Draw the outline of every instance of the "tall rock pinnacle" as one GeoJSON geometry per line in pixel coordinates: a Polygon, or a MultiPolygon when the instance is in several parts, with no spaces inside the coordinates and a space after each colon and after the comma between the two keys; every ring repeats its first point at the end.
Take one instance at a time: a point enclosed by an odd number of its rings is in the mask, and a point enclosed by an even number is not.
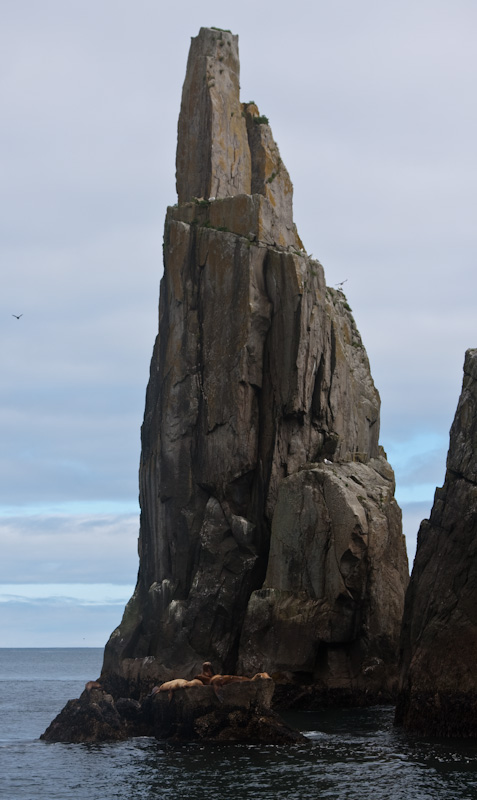
{"type": "MultiPolygon", "coordinates": [[[[192,39],[183,91],[178,127],[178,134],[176,182],[179,204],[198,199],[203,200],[255,195],[262,196],[259,208],[254,211],[261,217],[262,226],[257,232],[263,237],[265,228],[265,240],[277,239],[277,244],[302,246],[293,224],[292,200],[293,190],[292,184],[268,125],[264,121],[254,103],[241,104],[239,94],[239,76],[238,37],[226,31],[202,28],[198,37],[192,39]]],[[[226,215],[238,204],[221,209],[226,215]]]]}
{"type": "Polygon", "coordinates": [[[477,561],[476,557],[477,539],[477,348],[466,352],[462,391],[451,430],[445,482],[443,487],[436,490],[434,503],[429,520],[423,521],[419,530],[417,551],[407,595],[403,622],[400,694],[396,717],[397,722],[409,728],[437,736],[477,736],[477,561]]]}
{"type": "Polygon", "coordinates": [[[178,205],[167,210],[164,238],[164,275],[161,282],[159,334],[153,351],[142,434],[140,474],[141,528],[139,542],[140,566],[136,590],[107,646],[103,670],[104,684],[139,693],[162,679],[195,675],[204,660],[212,661],[217,671],[266,671],[297,692],[329,690],[366,692],[369,697],[394,688],[398,636],[408,572],[399,509],[394,499],[394,476],[379,444],[379,397],[371,376],[366,352],[343,293],[326,288],[322,264],[306,256],[293,223],[291,182],[267,122],[254,103],[240,104],[237,38],[224,30],[202,29],[191,45],[180,113],[177,158],[178,205]]]}
{"type": "Polygon", "coordinates": [[[251,194],[252,169],[246,122],[239,97],[239,74],[238,37],[226,32],[202,28],[198,37],[192,39],[182,97],[178,128],[177,165],[176,183],[179,203],[190,201],[195,197],[207,199],[212,196],[220,198],[242,194],[251,194]]]}

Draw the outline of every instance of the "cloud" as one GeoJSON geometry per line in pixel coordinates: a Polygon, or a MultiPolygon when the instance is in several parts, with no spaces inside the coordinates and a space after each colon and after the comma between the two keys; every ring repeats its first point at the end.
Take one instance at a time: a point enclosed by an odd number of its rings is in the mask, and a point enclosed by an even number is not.
{"type": "Polygon", "coordinates": [[[0,584],[100,584],[135,585],[138,566],[137,541],[139,524],[137,514],[44,514],[3,518],[0,525],[0,533],[2,540],[2,558],[0,566],[0,584]]]}
{"type": "Polygon", "coordinates": [[[140,432],[151,352],[156,334],[163,221],[167,204],[175,203],[175,147],[181,91],[190,39],[203,24],[229,28],[240,37],[242,100],[255,99],[269,120],[294,184],[295,221],[306,248],[322,261],[329,286],[348,278],[345,287],[382,400],[381,440],[395,469],[408,537],[415,537],[417,518],[443,479],[448,434],[461,388],[464,352],[475,344],[476,251],[475,209],[477,113],[473,99],[477,57],[474,40],[477,6],[467,0],[391,4],[349,0],[333,3],[296,1],[293,15],[287,2],[246,0],[234,7],[212,0],[204,7],[188,1],[165,12],[154,0],[104,0],[100,3],[18,0],[4,9],[0,34],[0,111],[5,122],[0,131],[0,255],[4,272],[0,309],[0,438],[0,505],[8,511],[1,528],[4,546],[0,580],[21,583],[135,583],[140,432]]]}
{"type": "Polygon", "coordinates": [[[72,583],[54,584],[0,584],[0,603],[15,603],[41,605],[117,605],[124,607],[134,591],[134,585],[119,586],[114,584],[76,584],[72,583]]]}
{"type": "Polygon", "coordinates": [[[120,622],[123,610],[120,605],[82,604],[52,602],[28,603],[19,601],[2,605],[2,613],[0,621],[0,641],[2,647],[104,647],[110,635],[120,622]]]}

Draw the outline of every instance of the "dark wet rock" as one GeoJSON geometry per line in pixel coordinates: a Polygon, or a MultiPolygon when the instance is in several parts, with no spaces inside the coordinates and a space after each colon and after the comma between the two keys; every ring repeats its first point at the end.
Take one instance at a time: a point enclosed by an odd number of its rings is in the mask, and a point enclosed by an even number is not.
{"type": "Polygon", "coordinates": [[[172,692],[158,692],[148,700],[148,717],[151,721],[155,737],[159,739],[173,739],[177,741],[188,741],[201,740],[215,742],[242,742],[255,743],[260,742],[281,744],[306,741],[304,736],[286,724],[277,713],[270,709],[274,686],[272,679],[262,679],[258,681],[234,683],[215,689],[211,686],[193,687],[172,692]]]}
{"type": "Polygon", "coordinates": [[[100,689],[85,690],[79,699],[70,700],[40,738],[48,741],[83,743],[123,740],[132,736],[150,736],[162,740],[170,739],[177,741],[246,742],[250,743],[263,742],[281,744],[305,741],[305,737],[285,723],[271,708],[274,685],[270,677],[257,680],[232,683],[220,687],[196,686],[168,691],[155,691],[147,696],[142,701],[121,697],[116,700],[109,694],[100,689]]]}
{"type": "Polygon", "coordinates": [[[277,684],[273,700],[273,707],[277,712],[290,710],[299,711],[316,712],[332,708],[362,708],[379,705],[393,705],[396,700],[397,690],[379,690],[351,688],[327,688],[314,684],[301,686],[296,683],[277,684]]]}
{"type": "Polygon", "coordinates": [[[49,726],[40,738],[48,741],[71,742],[80,743],[122,740],[128,738],[130,729],[127,718],[122,716],[112,696],[100,689],[89,690],[85,689],[79,698],[68,701],[65,707],[49,726]]]}
{"type": "Polygon", "coordinates": [[[422,522],[419,532],[416,556],[406,599],[401,640],[401,667],[400,690],[395,720],[409,729],[437,736],[477,736],[477,421],[477,348],[466,352],[462,391],[451,430],[445,482],[436,492],[430,519],[422,522]]]}

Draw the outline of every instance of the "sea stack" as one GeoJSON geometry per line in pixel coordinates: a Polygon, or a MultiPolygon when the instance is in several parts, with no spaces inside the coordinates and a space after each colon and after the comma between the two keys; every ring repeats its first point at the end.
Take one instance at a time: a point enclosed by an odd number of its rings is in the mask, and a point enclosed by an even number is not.
{"type": "Polygon", "coordinates": [[[406,599],[402,633],[400,691],[395,721],[409,729],[434,736],[477,737],[477,428],[477,349],[471,349],[465,355],[463,386],[451,430],[444,486],[436,490],[434,502],[429,520],[424,520],[420,526],[416,556],[406,599]]]}
{"type": "Polygon", "coordinates": [[[177,170],[178,204],[167,210],[164,235],[164,274],[161,282],[159,332],[152,357],[143,426],[140,471],[140,564],[137,586],[120,623],[107,644],[101,681],[112,694],[139,696],[156,684],[174,677],[188,678],[198,673],[204,660],[212,661],[217,672],[249,674],[269,672],[290,702],[311,702],[317,692],[378,700],[396,688],[398,639],[408,573],[400,511],[394,498],[394,475],[379,444],[380,399],[371,376],[367,355],[343,292],[327,288],[321,263],[306,255],[292,218],[292,184],[267,121],[255,104],[239,101],[238,37],[216,28],[202,28],[191,44],[178,127],[177,170]]]}

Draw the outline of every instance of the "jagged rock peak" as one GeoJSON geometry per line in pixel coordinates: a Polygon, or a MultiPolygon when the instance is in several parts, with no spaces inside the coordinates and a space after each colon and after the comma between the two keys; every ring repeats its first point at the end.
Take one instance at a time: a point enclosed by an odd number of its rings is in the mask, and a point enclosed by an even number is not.
{"type": "Polygon", "coordinates": [[[401,639],[401,663],[400,692],[395,721],[411,729],[437,736],[477,736],[477,676],[475,666],[477,662],[477,349],[470,349],[465,354],[463,385],[451,431],[444,486],[437,489],[430,518],[422,522],[419,530],[416,556],[406,597],[401,639]]]}
{"type": "Polygon", "coordinates": [[[141,436],[139,570],[137,588],[106,648],[102,679],[109,691],[137,695],[164,679],[193,676],[206,659],[221,673],[273,672],[280,684],[294,687],[309,698],[308,690],[358,692],[369,701],[395,688],[397,647],[408,570],[400,513],[394,497],[394,475],[379,444],[380,399],[371,375],[367,354],[344,294],[326,287],[323,266],[303,252],[292,221],[291,184],[268,126],[254,104],[239,104],[237,39],[228,33],[204,28],[192,42],[180,113],[177,165],[179,204],[167,210],[164,237],[164,274],[161,282],[159,330],[153,353],[141,436]]]}
{"type": "MultiPolygon", "coordinates": [[[[176,163],[176,182],[179,204],[199,200],[220,199],[244,195],[258,194],[266,198],[264,213],[276,219],[280,229],[279,244],[302,246],[293,225],[292,197],[293,189],[288,172],[282,160],[266,117],[261,116],[255,102],[240,103],[238,38],[229,32],[211,28],[201,28],[198,36],[192,39],[183,91],[178,127],[178,141],[176,163]]],[[[258,236],[260,230],[252,230],[258,236]]]]}
{"type": "Polygon", "coordinates": [[[179,203],[190,201],[195,197],[204,199],[251,193],[251,159],[246,124],[239,98],[239,74],[238,37],[228,32],[207,28],[201,28],[198,36],[192,39],[183,89],[178,128],[177,166],[176,181],[179,203]]]}
{"type": "Polygon", "coordinates": [[[465,356],[463,386],[456,413],[450,433],[450,444],[447,462],[447,470],[456,476],[460,476],[471,484],[477,484],[477,349],[469,349],[465,356]]]}

